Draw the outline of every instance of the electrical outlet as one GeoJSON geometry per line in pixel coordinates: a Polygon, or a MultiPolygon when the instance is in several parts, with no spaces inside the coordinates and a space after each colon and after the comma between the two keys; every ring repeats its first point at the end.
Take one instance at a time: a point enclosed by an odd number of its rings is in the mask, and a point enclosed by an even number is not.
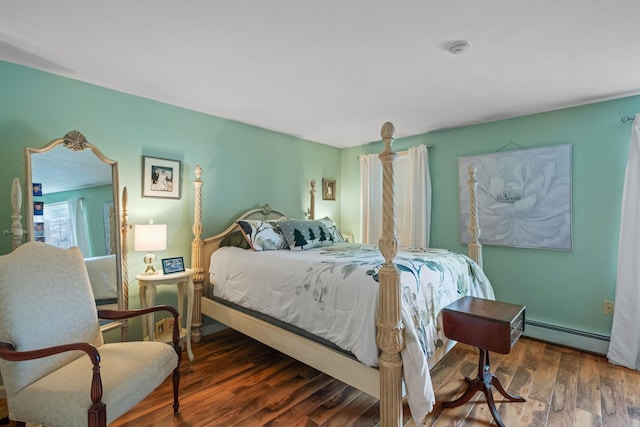
{"type": "Polygon", "coordinates": [[[613,314],[614,310],[614,303],[613,301],[603,300],[603,313],[606,314],[613,314]]]}

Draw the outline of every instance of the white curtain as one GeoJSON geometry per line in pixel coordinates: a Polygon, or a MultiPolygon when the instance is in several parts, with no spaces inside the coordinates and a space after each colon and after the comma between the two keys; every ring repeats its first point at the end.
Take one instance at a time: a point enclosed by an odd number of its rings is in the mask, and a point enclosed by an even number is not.
{"type": "Polygon", "coordinates": [[[83,208],[83,202],[82,198],[72,198],[67,201],[69,210],[72,235],[75,239],[75,245],[78,247],[85,258],[90,256],[88,233],[88,228],[83,208]]]}
{"type": "Polygon", "coordinates": [[[377,154],[360,155],[361,191],[362,229],[362,243],[377,244],[382,233],[382,165],[377,154]]]}
{"type": "Polygon", "coordinates": [[[431,215],[431,183],[428,162],[428,148],[424,145],[409,148],[409,153],[407,157],[398,159],[396,171],[396,195],[398,223],[397,231],[401,246],[427,248],[429,247],[431,215]],[[402,171],[407,171],[406,175],[401,177],[402,171]]]}
{"type": "MultiPolygon", "coordinates": [[[[431,211],[431,184],[428,163],[428,150],[425,145],[409,148],[409,155],[398,157],[394,169],[395,175],[396,229],[400,246],[421,247],[429,247],[429,242],[431,211]]],[[[382,165],[377,154],[360,155],[361,177],[362,239],[362,243],[377,244],[382,232],[382,165]]]]}
{"type": "Polygon", "coordinates": [[[617,275],[614,318],[611,335],[611,340],[607,356],[610,362],[636,370],[640,370],[640,309],[640,265],[638,261],[640,257],[640,117],[637,116],[633,122],[631,140],[623,190],[617,275]]]}

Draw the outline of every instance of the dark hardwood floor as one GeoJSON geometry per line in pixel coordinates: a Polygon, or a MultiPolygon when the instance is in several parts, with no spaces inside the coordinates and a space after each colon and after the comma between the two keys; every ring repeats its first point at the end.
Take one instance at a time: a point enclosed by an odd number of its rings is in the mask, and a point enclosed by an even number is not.
{"type": "MultiPolygon", "coordinates": [[[[375,426],[380,420],[377,400],[283,355],[232,330],[226,330],[204,337],[202,343],[194,345],[196,360],[190,363],[184,356],[182,370],[180,415],[174,418],[172,414],[170,381],[166,382],[144,401],[116,422],[114,426],[267,426],[307,427],[328,426],[375,426]]],[[[521,337],[509,355],[491,353],[492,369],[508,392],[526,397],[526,403],[506,402],[495,392],[496,404],[506,426],[640,426],[640,372],[612,365],[603,357],[521,337]]],[[[432,371],[432,379],[438,402],[451,400],[465,387],[464,376],[474,377],[477,366],[477,351],[469,346],[459,344],[432,371]]],[[[443,409],[438,403],[423,425],[430,426],[485,426],[494,424],[483,395],[477,394],[471,401],[457,408],[443,409]]],[[[405,404],[405,427],[416,426],[405,404]]]]}
{"type": "MultiPolygon", "coordinates": [[[[275,351],[232,330],[226,330],[204,337],[201,343],[194,345],[195,361],[189,362],[185,352],[182,366],[180,415],[173,417],[171,384],[169,379],[146,399],[114,423],[113,427],[176,426],[284,426],[288,427],[349,426],[376,426],[379,421],[378,403],[375,399],[275,351]]],[[[523,396],[528,401],[521,403],[504,401],[498,393],[493,394],[506,427],[529,426],[640,426],[640,372],[612,365],[603,357],[521,337],[509,355],[491,353],[491,368],[508,392],[523,396]]],[[[469,346],[458,344],[432,371],[432,380],[438,402],[447,401],[457,397],[465,387],[463,376],[476,377],[477,352],[469,346]]],[[[483,395],[477,394],[469,402],[457,408],[445,409],[438,403],[423,425],[428,426],[483,426],[494,425],[483,395]]],[[[416,426],[404,405],[404,423],[406,427],[416,426]]]]}

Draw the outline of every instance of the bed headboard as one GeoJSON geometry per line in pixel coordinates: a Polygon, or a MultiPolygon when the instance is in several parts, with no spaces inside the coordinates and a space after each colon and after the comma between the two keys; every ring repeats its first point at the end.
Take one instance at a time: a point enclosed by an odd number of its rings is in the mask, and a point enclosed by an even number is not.
{"type": "Polygon", "coordinates": [[[222,240],[234,231],[239,230],[237,221],[250,219],[257,220],[265,220],[278,219],[286,215],[280,211],[270,207],[268,203],[259,208],[252,209],[243,213],[238,217],[222,232],[214,236],[202,240],[202,257],[203,261],[202,270],[202,281],[204,290],[210,284],[209,277],[209,265],[211,256],[220,246],[222,240]]]}

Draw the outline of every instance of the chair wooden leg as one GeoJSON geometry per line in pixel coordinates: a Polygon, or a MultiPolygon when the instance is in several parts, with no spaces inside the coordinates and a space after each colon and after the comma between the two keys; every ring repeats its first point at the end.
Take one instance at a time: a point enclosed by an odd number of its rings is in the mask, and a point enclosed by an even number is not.
{"type": "Polygon", "coordinates": [[[88,427],[106,427],[106,405],[100,401],[99,404],[93,406],[89,409],[88,414],[88,427]]]}
{"type": "MultiPolygon", "coordinates": [[[[182,350],[179,344],[178,322],[174,323],[174,349],[176,352],[178,358],[176,367],[173,372],[172,378],[173,386],[174,401],[173,406],[174,412],[174,416],[178,416],[179,404],[179,394],[180,372],[180,368],[182,357],[182,350]]],[[[186,339],[190,339],[187,336],[186,339]]]]}
{"type": "Polygon", "coordinates": [[[178,362],[178,367],[175,368],[173,372],[173,378],[172,376],[173,386],[174,402],[173,406],[174,412],[174,416],[177,416],[179,407],[179,389],[180,377],[179,368],[179,364],[178,362]]]}

